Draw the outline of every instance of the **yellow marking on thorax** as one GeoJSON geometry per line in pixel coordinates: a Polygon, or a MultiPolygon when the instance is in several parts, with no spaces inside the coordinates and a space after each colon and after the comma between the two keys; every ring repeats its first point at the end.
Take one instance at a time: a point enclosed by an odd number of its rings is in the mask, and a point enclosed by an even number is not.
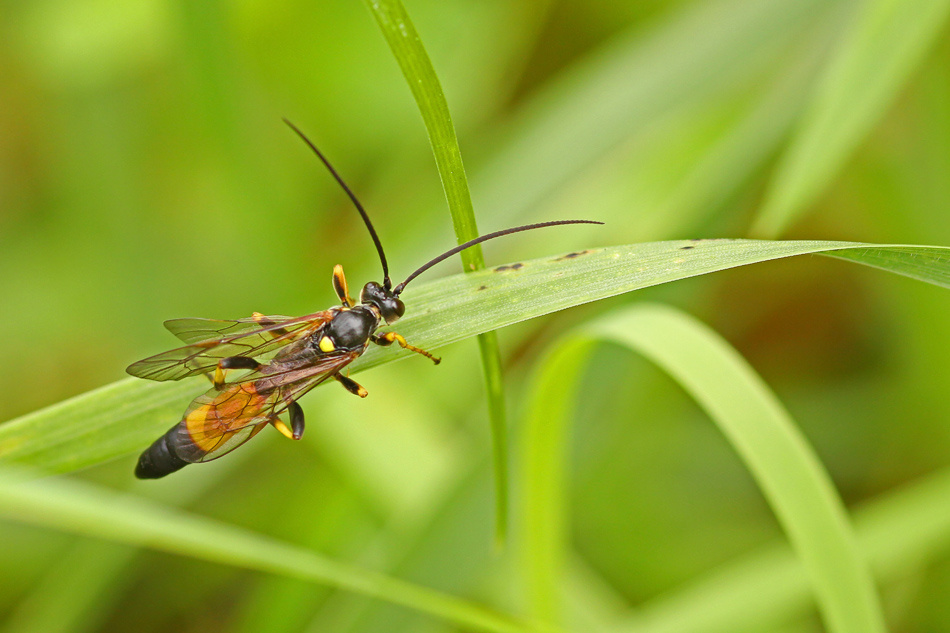
{"type": "Polygon", "coordinates": [[[320,350],[326,353],[332,352],[335,350],[335,346],[332,341],[328,336],[323,336],[320,340],[318,345],[320,350]]]}

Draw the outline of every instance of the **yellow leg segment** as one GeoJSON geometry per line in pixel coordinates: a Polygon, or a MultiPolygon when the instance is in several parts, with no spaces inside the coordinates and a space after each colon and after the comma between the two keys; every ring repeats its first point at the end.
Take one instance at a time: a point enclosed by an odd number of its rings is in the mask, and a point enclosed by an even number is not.
{"type": "Polygon", "coordinates": [[[338,264],[334,266],[332,282],[335,291],[343,305],[347,307],[351,307],[357,303],[349,296],[346,279],[341,265],[338,264]]]}
{"type": "Polygon", "coordinates": [[[289,427],[282,421],[278,418],[274,417],[270,422],[279,432],[289,439],[294,439],[293,433],[289,427]]]}
{"type": "Polygon", "coordinates": [[[441,362],[441,359],[422,349],[409,344],[402,336],[394,332],[388,332],[376,338],[387,342],[383,344],[390,344],[396,342],[403,348],[422,355],[430,359],[437,365],[441,362]]]}
{"type": "Polygon", "coordinates": [[[225,386],[225,381],[228,369],[248,369],[255,370],[259,368],[261,364],[252,358],[246,357],[228,357],[220,360],[217,365],[212,380],[213,385],[215,389],[220,390],[225,386]]]}
{"type": "Polygon", "coordinates": [[[221,390],[224,385],[225,381],[226,375],[227,370],[222,368],[220,362],[216,368],[212,380],[213,387],[218,390],[221,390]]]}

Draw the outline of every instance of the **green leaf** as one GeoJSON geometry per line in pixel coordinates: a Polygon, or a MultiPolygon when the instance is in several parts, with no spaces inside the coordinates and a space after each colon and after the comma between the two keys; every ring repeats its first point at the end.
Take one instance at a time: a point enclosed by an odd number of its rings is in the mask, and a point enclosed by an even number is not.
{"type": "Polygon", "coordinates": [[[744,359],[713,331],[686,314],[664,305],[642,305],[612,313],[569,336],[544,364],[532,390],[525,441],[525,528],[522,541],[530,546],[526,553],[528,591],[534,595],[533,617],[542,621],[557,623],[564,552],[568,552],[568,531],[565,524],[567,430],[572,416],[580,372],[595,341],[611,341],[649,358],[672,376],[708,413],[746,464],[778,518],[807,571],[828,630],[837,633],[884,632],[884,620],[868,567],[858,554],[844,505],[825,471],[779,401],[744,359]]]}
{"type": "MultiPolygon", "coordinates": [[[[802,254],[819,253],[863,263],[945,287],[950,287],[950,248],[816,241],[699,240],[647,243],[595,249],[515,263],[468,274],[455,275],[408,288],[404,296],[408,309],[398,328],[411,343],[434,350],[450,343],[573,306],[651,286],[739,266],[802,254]]],[[[0,425],[0,463],[14,462],[53,472],[67,472],[141,450],[179,418],[189,400],[205,389],[205,380],[165,383],[126,379],[0,425]]],[[[351,366],[355,372],[411,355],[408,351],[374,346],[351,366]]]]}
{"type": "MultiPolygon", "coordinates": [[[[454,225],[457,240],[460,244],[479,237],[473,206],[456,133],[442,88],[431,62],[405,8],[399,0],[366,0],[383,33],[405,77],[418,106],[427,130],[454,225]]],[[[479,334],[479,346],[483,367],[493,439],[496,488],[496,541],[500,544],[504,543],[507,526],[507,496],[508,486],[507,463],[507,432],[501,362],[497,339],[493,331],[479,334]]],[[[459,253],[466,271],[483,270],[485,266],[480,244],[459,253]]]]}
{"type": "Polygon", "coordinates": [[[92,537],[189,556],[204,560],[306,580],[351,591],[422,611],[473,630],[501,633],[521,633],[534,629],[470,603],[420,586],[330,560],[312,551],[280,542],[246,530],[148,502],[140,498],[62,479],[25,482],[18,473],[0,472],[0,516],[92,537]]]}
{"type": "Polygon", "coordinates": [[[833,53],[800,128],[783,158],[752,231],[757,236],[774,237],[782,233],[814,200],[834,177],[855,148],[877,123],[941,32],[950,10],[950,0],[868,0],[860,4],[846,33],[833,53]]]}

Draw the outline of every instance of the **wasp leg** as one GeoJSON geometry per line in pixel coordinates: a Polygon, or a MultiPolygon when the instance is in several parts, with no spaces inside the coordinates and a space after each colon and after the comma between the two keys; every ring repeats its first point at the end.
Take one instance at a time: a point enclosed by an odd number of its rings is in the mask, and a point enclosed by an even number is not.
{"type": "Polygon", "coordinates": [[[277,417],[270,418],[270,423],[276,429],[283,435],[289,439],[294,439],[293,433],[281,419],[277,417]]]}
{"type": "Polygon", "coordinates": [[[333,375],[334,379],[341,383],[347,391],[364,399],[368,395],[368,391],[363,387],[351,379],[338,373],[333,375]]]}
{"type": "Polygon", "coordinates": [[[253,358],[237,356],[221,359],[218,363],[212,381],[215,388],[219,390],[223,388],[227,369],[249,369],[254,370],[259,368],[261,364],[253,358]]]}
{"type": "Polygon", "coordinates": [[[304,432],[305,424],[304,412],[297,402],[292,402],[288,408],[293,435],[293,439],[297,440],[301,438],[304,432]]]}
{"type": "Polygon", "coordinates": [[[346,281],[342,266],[338,264],[334,266],[332,280],[334,289],[342,304],[346,307],[352,307],[356,303],[348,294],[348,290],[346,281]]]}
{"type": "MultiPolygon", "coordinates": [[[[276,324],[272,319],[268,319],[264,314],[257,312],[252,313],[252,318],[263,327],[271,326],[276,324]]],[[[287,334],[287,330],[283,328],[276,328],[268,331],[268,332],[272,338],[278,338],[287,334]]]]}
{"type": "Polygon", "coordinates": [[[289,439],[298,440],[301,438],[304,432],[305,423],[303,410],[297,402],[291,402],[287,409],[290,416],[290,427],[277,417],[271,418],[270,423],[282,434],[289,439]]]}
{"type": "Polygon", "coordinates": [[[404,337],[394,332],[388,332],[380,336],[374,335],[371,339],[373,342],[381,346],[388,346],[396,341],[400,346],[413,352],[418,353],[430,359],[437,365],[441,362],[441,359],[422,349],[408,344],[404,337]]]}

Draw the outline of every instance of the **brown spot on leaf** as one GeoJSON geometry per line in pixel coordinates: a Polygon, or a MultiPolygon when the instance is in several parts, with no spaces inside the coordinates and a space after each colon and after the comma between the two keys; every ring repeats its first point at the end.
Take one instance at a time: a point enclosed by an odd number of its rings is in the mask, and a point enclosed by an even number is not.
{"type": "Polygon", "coordinates": [[[559,261],[571,259],[585,255],[593,252],[589,250],[582,250],[584,251],[572,252],[564,255],[556,259],[555,261],[559,261]]]}

